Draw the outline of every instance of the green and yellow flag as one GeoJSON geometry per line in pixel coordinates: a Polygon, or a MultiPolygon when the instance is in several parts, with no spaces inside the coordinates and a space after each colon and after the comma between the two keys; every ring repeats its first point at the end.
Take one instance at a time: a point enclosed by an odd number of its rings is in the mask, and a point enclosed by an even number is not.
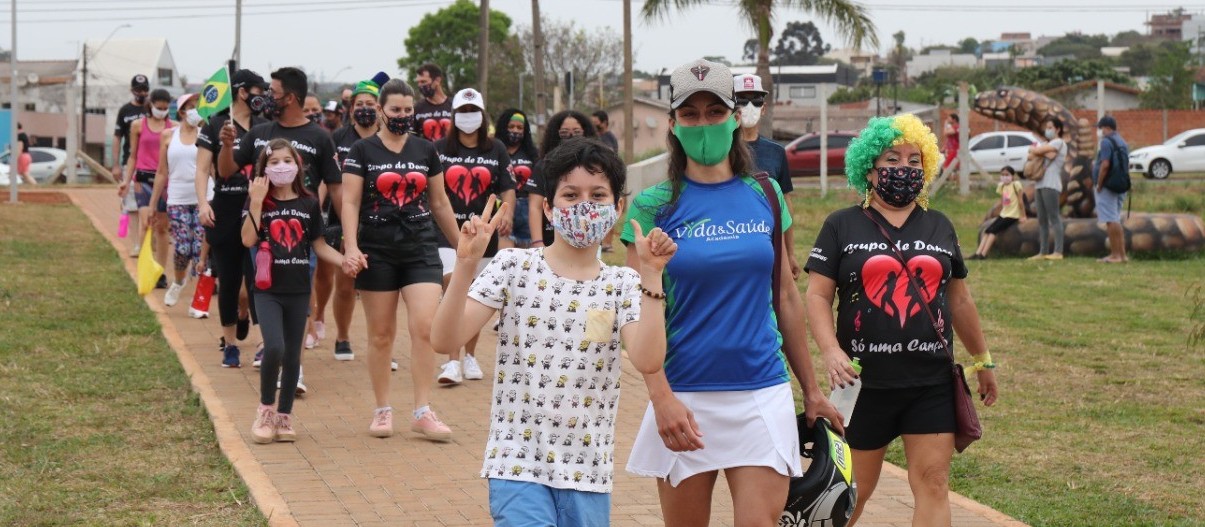
{"type": "Polygon", "coordinates": [[[230,107],[232,103],[232,98],[230,92],[230,84],[227,70],[224,66],[207,80],[200,93],[200,98],[197,109],[199,114],[205,119],[230,107]]]}

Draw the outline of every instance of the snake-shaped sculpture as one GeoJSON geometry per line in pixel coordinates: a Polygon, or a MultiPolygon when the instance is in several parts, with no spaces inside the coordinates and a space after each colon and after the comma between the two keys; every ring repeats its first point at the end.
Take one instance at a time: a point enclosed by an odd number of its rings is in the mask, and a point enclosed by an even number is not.
{"type": "MultiPolygon", "coordinates": [[[[1045,122],[1051,117],[1058,117],[1064,124],[1068,150],[1062,174],[1064,189],[1060,197],[1061,210],[1068,219],[1064,221],[1065,252],[1074,255],[1100,255],[1108,252],[1105,230],[1095,219],[1095,204],[1091,172],[1097,146],[1094,127],[1085,119],[1078,119],[1061,104],[1044,95],[1028,90],[1006,87],[977,94],[972,108],[977,112],[991,118],[1023,127],[1039,135],[1043,135],[1045,122]]],[[[1200,217],[1190,214],[1125,213],[1123,221],[1126,242],[1132,252],[1199,252],[1205,248],[1205,224],[1200,217]]],[[[1030,221],[1009,229],[1000,234],[993,248],[1005,254],[1031,255],[1038,251],[1037,221],[1030,221]]],[[[1026,162],[1026,173],[1032,173],[1032,165],[1040,165],[1042,159],[1032,159],[1026,162]]],[[[998,212],[997,204],[988,215],[993,218],[998,212]]],[[[1029,203],[1033,204],[1032,189],[1028,189],[1029,203]]],[[[1032,206],[1028,213],[1033,216],[1032,206]]]]}
{"type": "MultiPolygon", "coordinates": [[[[976,96],[973,106],[974,111],[991,118],[1026,128],[1039,136],[1043,136],[1045,123],[1050,117],[1057,117],[1063,122],[1068,148],[1063,173],[1064,189],[1059,200],[1065,215],[1071,218],[1090,218],[1095,216],[1095,205],[1091,177],[1092,164],[1097,148],[1095,130],[1086,119],[1078,119],[1063,105],[1039,93],[1023,89],[1002,87],[995,90],[982,92],[976,96]]],[[[1027,166],[1041,162],[1040,158],[1027,161],[1027,166]]]]}

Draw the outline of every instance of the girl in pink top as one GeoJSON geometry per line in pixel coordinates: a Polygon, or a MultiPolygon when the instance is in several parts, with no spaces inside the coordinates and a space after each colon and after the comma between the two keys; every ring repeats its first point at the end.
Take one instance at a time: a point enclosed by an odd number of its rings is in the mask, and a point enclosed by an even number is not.
{"type": "MultiPolygon", "coordinates": [[[[152,220],[151,199],[155,175],[159,165],[161,132],[172,127],[173,123],[168,117],[168,108],[172,98],[166,90],[157,89],[151,92],[147,105],[147,116],[131,124],[130,143],[130,154],[123,180],[119,188],[119,195],[124,199],[132,183],[136,183],[134,190],[139,213],[139,223],[145,229],[154,227],[155,260],[162,265],[166,263],[169,239],[168,234],[169,224],[166,213],[166,200],[161,200],[155,207],[152,220]]],[[[143,239],[142,232],[135,239],[136,244],[143,239]]],[[[135,255],[139,247],[135,245],[135,255]]]]}

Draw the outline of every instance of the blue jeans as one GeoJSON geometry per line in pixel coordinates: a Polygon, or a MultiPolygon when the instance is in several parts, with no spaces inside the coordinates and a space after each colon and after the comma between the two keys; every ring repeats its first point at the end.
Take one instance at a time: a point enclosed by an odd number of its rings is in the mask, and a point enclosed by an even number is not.
{"type": "Polygon", "coordinates": [[[491,515],[497,527],[609,527],[611,494],[558,489],[535,483],[495,479],[489,479],[489,500],[491,515]]]}

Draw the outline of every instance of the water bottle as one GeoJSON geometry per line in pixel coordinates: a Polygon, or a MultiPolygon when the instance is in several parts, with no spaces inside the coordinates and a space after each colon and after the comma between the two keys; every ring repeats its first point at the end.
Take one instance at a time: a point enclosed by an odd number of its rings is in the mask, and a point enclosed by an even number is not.
{"type": "Polygon", "coordinates": [[[265,240],[260,243],[255,259],[256,274],[255,275],[255,286],[261,290],[267,290],[271,288],[272,282],[271,274],[272,258],[269,242],[265,240]]]}
{"type": "Polygon", "coordinates": [[[119,225],[117,233],[119,238],[123,238],[127,237],[129,228],[130,218],[130,213],[124,210],[119,220],[119,225]]]}
{"type": "MultiPolygon", "coordinates": [[[[843,426],[848,427],[850,423],[862,384],[860,378],[856,378],[844,387],[835,388],[830,395],[830,401],[836,409],[844,418],[843,426]]],[[[861,374],[862,369],[859,358],[852,359],[852,366],[856,373],[861,374]]]]}

